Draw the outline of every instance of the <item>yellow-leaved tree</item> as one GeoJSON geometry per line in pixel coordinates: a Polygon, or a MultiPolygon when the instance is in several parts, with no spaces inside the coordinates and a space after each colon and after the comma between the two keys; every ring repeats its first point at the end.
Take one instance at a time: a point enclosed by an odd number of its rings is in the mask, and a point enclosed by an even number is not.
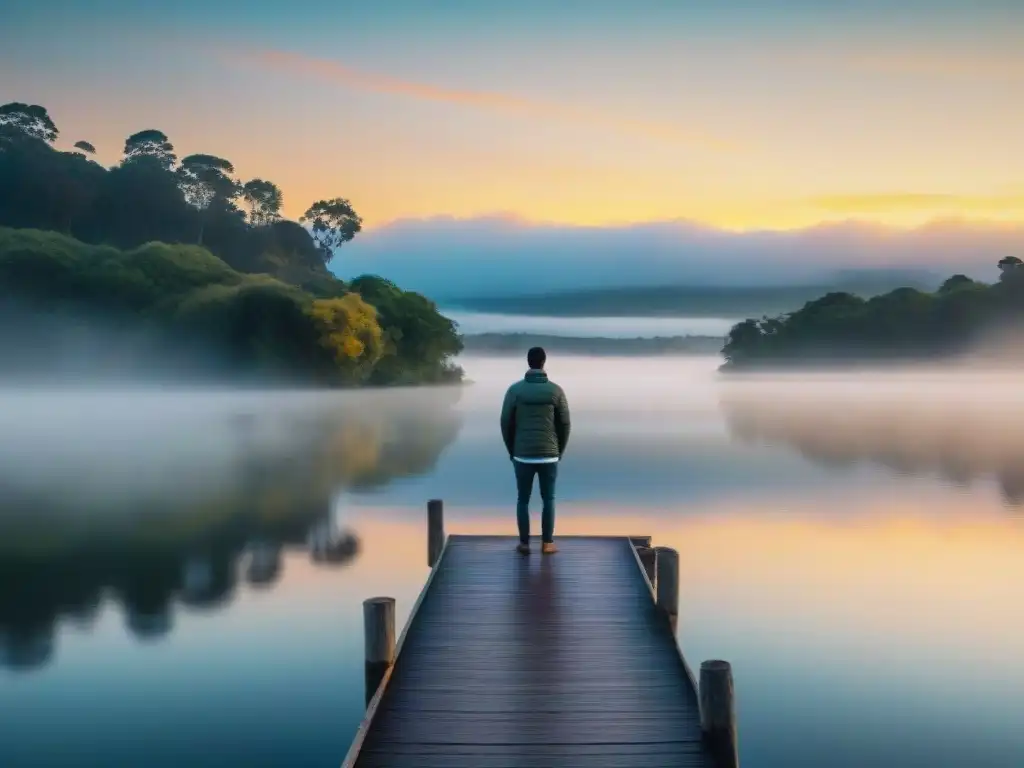
{"type": "Polygon", "coordinates": [[[320,335],[320,344],[328,351],[342,379],[354,382],[363,380],[368,377],[384,351],[383,333],[378,321],[376,309],[365,301],[356,293],[351,293],[339,298],[315,300],[310,310],[320,335]]]}

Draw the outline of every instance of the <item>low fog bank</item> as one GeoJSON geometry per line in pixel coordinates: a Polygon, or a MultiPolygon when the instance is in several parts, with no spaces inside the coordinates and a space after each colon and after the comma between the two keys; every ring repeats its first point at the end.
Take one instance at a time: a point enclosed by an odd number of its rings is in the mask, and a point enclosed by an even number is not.
{"type": "MultiPolygon", "coordinates": [[[[624,410],[640,414],[699,408],[718,413],[720,403],[736,401],[765,406],[825,402],[841,407],[848,401],[912,403],[917,401],[938,403],[953,413],[965,408],[995,409],[1005,403],[1024,405],[1024,371],[982,363],[939,363],[828,369],[807,369],[723,374],[718,370],[722,359],[717,355],[696,355],[683,357],[585,356],[550,353],[546,367],[549,376],[565,388],[574,410],[599,411],[603,409],[624,410]]],[[[526,372],[525,356],[498,357],[464,354],[459,359],[473,385],[464,391],[463,404],[467,408],[500,406],[500,398],[506,387],[526,372]]],[[[1019,426],[1024,431],[1024,417],[1019,426]]]]}
{"type": "Polygon", "coordinates": [[[992,263],[1017,249],[1024,233],[1019,225],[947,220],[907,230],[854,221],[824,224],[802,230],[733,232],[684,221],[655,222],[620,226],[590,227],[530,223],[506,217],[440,218],[400,221],[368,231],[346,248],[345,258],[337,261],[342,278],[373,272],[436,299],[502,295],[507,296],[597,288],[663,285],[705,285],[734,286],[819,284],[844,271],[914,271],[932,275],[959,272],[978,277],[990,275],[992,263]]]}
{"type": "MultiPolygon", "coordinates": [[[[271,389],[96,387],[84,389],[0,386],[0,530],[15,519],[99,520],[186,512],[203,506],[248,508],[255,502],[246,493],[257,490],[256,500],[277,497],[283,509],[345,489],[373,489],[396,479],[429,471],[464,428],[495,436],[504,390],[526,372],[525,358],[464,355],[459,359],[472,383],[464,387],[331,391],[271,389]],[[271,495],[254,478],[277,487],[271,495]]],[[[957,468],[954,472],[1011,472],[1024,458],[1024,376],[1017,371],[977,366],[923,366],[878,370],[720,375],[718,356],[658,357],[597,357],[551,354],[547,366],[550,377],[566,389],[578,435],[614,435],[616,429],[655,435],[670,430],[741,438],[798,448],[822,456],[887,457],[894,453],[922,466],[957,468]]]]}
{"type": "Polygon", "coordinates": [[[942,404],[953,409],[1002,407],[1005,403],[1024,405],[1024,370],[1010,370],[997,364],[990,365],[965,360],[950,363],[934,362],[907,365],[879,366],[862,365],[855,368],[784,370],[724,375],[718,376],[719,390],[723,396],[754,401],[809,402],[885,402],[942,404]]]}
{"type": "Polygon", "coordinates": [[[987,328],[976,336],[968,343],[966,351],[949,361],[950,365],[963,370],[1017,370],[1024,371],[1024,320],[1005,318],[999,324],[987,328]]]}
{"type": "Polygon", "coordinates": [[[227,362],[225,356],[206,347],[145,326],[141,318],[134,327],[84,312],[60,311],[41,311],[3,300],[0,310],[0,386],[37,385],[79,387],[93,385],[200,385],[214,383],[255,386],[269,382],[250,375],[244,376],[227,362]]]}
{"type": "Polygon", "coordinates": [[[369,487],[408,472],[425,471],[459,432],[458,387],[378,390],[328,391],[137,388],[128,386],[82,389],[0,387],[0,530],[15,517],[46,517],[48,513],[87,519],[184,511],[197,504],[225,504],[252,485],[253,477],[280,482],[278,490],[294,500],[314,488],[328,495],[344,487],[369,487]]]}
{"type": "Polygon", "coordinates": [[[936,475],[956,484],[995,481],[1008,504],[1024,504],[1024,372],[978,362],[971,364],[962,361],[955,365],[925,365],[881,370],[769,373],[729,377],[719,388],[720,405],[731,434],[740,442],[786,447],[817,463],[834,468],[876,465],[904,475],[936,475]]]}
{"type": "MultiPolygon", "coordinates": [[[[754,384],[763,384],[771,381],[792,383],[806,377],[826,376],[840,380],[849,377],[867,377],[874,382],[879,376],[886,381],[903,376],[919,376],[933,383],[945,377],[979,377],[986,381],[1000,381],[1018,374],[1024,375],[1024,321],[1009,318],[978,329],[965,328],[960,337],[948,339],[948,347],[924,342],[895,347],[886,346],[889,337],[880,337],[877,348],[858,342],[798,340],[796,350],[757,358],[738,358],[736,349],[722,348],[727,360],[721,371],[727,379],[754,384]]],[[[890,337],[898,336],[898,330],[891,330],[890,337]]],[[[940,342],[946,343],[945,337],[939,336],[940,342]]]]}
{"type": "Polygon", "coordinates": [[[941,406],[952,412],[1024,407],[1024,368],[1011,364],[1013,360],[1001,356],[977,354],[949,360],[935,360],[903,364],[860,364],[855,366],[768,370],[716,375],[718,390],[724,401],[795,403],[890,403],[904,406],[927,405],[941,406]]]}
{"type": "MultiPolygon", "coordinates": [[[[719,437],[756,448],[793,451],[831,470],[873,466],[898,474],[939,477],[947,482],[992,484],[1012,506],[1024,503],[1024,370],[985,363],[929,364],[825,371],[812,370],[724,375],[717,372],[719,358],[712,356],[670,357],[587,357],[550,354],[547,367],[550,377],[566,389],[573,416],[573,428],[578,440],[626,441],[622,445],[635,445],[647,434],[653,446],[670,433],[678,439],[700,439],[710,453],[717,449],[719,437]]],[[[525,373],[525,359],[466,357],[461,361],[475,385],[465,390],[465,407],[481,417],[470,422],[488,434],[494,431],[504,389],[525,373]]],[[[724,463],[720,470],[726,474],[735,468],[724,463]]]]}
{"type": "MultiPolygon", "coordinates": [[[[717,409],[718,366],[722,359],[716,355],[668,356],[588,356],[550,353],[546,367],[549,377],[566,390],[575,428],[587,429],[587,422],[598,423],[611,415],[624,415],[636,419],[656,421],[667,412],[685,411],[715,417],[717,409]]],[[[517,356],[462,355],[459,360],[472,383],[463,393],[462,408],[473,413],[483,412],[489,420],[485,427],[496,429],[502,398],[507,387],[525,374],[527,366],[524,354],[517,356]]]]}

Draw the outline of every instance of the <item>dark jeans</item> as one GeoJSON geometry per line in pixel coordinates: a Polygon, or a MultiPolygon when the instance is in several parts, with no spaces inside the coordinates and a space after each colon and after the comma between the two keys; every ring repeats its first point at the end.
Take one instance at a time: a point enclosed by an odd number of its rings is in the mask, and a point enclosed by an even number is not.
{"type": "Polygon", "coordinates": [[[538,478],[539,489],[543,504],[542,517],[542,541],[547,542],[553,541],[555,514],[555,489],[558,466],[557,462],[538,464],[513,461],[517,486],[517,519],[520,542],[527,543],[529,539],[530,529],[529,504],[532,492],[534,477],[538,478]]]}

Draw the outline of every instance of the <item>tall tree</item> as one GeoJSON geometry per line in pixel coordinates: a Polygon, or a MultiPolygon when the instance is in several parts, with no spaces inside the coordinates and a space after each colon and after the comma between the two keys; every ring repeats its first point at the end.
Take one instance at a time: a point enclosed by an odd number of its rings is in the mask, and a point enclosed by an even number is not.
{"type": "Polygon", "coordinates": [[[242,185],[242,197],[248,209],[249,223],[254,226],[263,226],[271,224],[280,219],[280,212],[283,202],[283,196],[279,187],[272,182],[259,179],[254,179],[242,185]]]}
{"type": "Polygon", "coordinates": [[[79,141],[74,144],[74,148],[80,150],[86,154],[93,155],[97,152],[95,148],[90,142],[84,141],[79,141]]]}
{"type": "Polygon", "coordinates": [[[1001,284],[1011,286],[1015,294],[1019,295],[1024,288],[1024,261],[1017,257],[1012,256],[1008,256],[1001,259],[997,265],[1000,271],[999,280],[1001,284]]]}
{"type": "Polygon", "coordinates": [[[88,162],[83,154],[55,151],[45,142],[19,133],[20,138],[5,143],[0,154],[0,225],[57,230],[69,233],[71,226],[71,211],[76,216],[82,212],[105,171],[97,164],[88,162]]]}
{"type": "Polygon", "coordinates": [[[206,213],[215,202],[231,207],[241,191],[240,185],[230,176],[234,173],[234,167],[228,160],[211,155],[195,154],[185,157],[182,161],[178,172],[179,184],[188,202],[200,211],[200,224],[197,242],[202,245],[206,219],[206,213]]]}
{"type": "Polygon", "coordinates": [[[163,132],[155,129],[147,129],[129,136],[126,140],[124,150],[124,162],[128,163],[143,160],[154,162],[164,169],[169,170],[173,167],[177,159],[173,147],[168,138],[163,132]]]}
{"type": "Polygon", "coordinates": [[[330,262],[335,249],[352,240],[362,227],[361,217],[356,213],[347,199],[337,198],[330,200],[316,201],[299,220],[310,225],[313,238],[325,264],[330,262]]]}
{"type": "Polygon", "coordinates": [[[82,152],[53,153],[53,170],[49,173],[51,196],[50,208],[60,231],[69,235],[74,234],[76,227],[87,214],[98,194],[106,173],[105,169],[90,160],[82,152]]]}
{"type": "Polygon", "coordinates": [[[50,143],[56,141],[59,131],[43,106],[12,102],[0,106],[0,141],[26,137],[50,143]]]}
{"type": "Polygon", "coordinates": [[[941,294],[949,293],[963,288],[976,286],[979,285],[975,281],[963,274],[955,274],[943,282],[938,291],[941,294]]]}
{"type": "Polygon", "coordinates": [[[1001,259],[997,264],[1002,276],[1010,272],[1014,272],[1023,266],[1024,266],[1024,261],[1017,257],[1013,256],[1008,256],[1001,259]]]}
{"type": "Polygon", "coordinates": [[[158,162],[141,158],[112,168],[104,174],[98,196],[91,208],[91,214],[80,229],[83,239],[129,248],[155,240],[173,243],[186,242],[194,238],[198,224],[195,209],[187,203],[178,184],[177,176],[169,172],[158,162]]]}

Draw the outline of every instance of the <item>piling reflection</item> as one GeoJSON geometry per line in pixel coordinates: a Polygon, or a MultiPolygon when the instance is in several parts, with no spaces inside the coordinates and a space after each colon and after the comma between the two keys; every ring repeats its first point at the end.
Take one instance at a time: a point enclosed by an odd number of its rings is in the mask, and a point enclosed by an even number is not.
{"type": "Polygon", "coordinates": [[[225,428],[236,436],[232,453],[200,482],[187,468],[155,475],[165,479],[130,495],[113,486],[109,495],[75,506],[74,493],[55,482],[54,493],[27,494],[0,475],[0,666],[20,670],[41,668],[54,659],[61,621],[88,629],[104,605],[112,601],[122,612],[126,629],[138,641],[155,642],[173,632],[179,611],[204,614],[224,610],[243,589],[269,590],[282,579],[285,551],[305,551],[312,562],[323,567],[342,568],[360,555],[360,539],[334,504],[337,492],[378,488],[395,479],[429,472],[446,446],[455,439],[461,423],[450,402],[427,407],[420,401],[405,406],[345,408],[274,424],[262,423],[258,414],[225,419],[225,428]],[[260,443],[260,431],[287,430],[291,438],[260,443]]]}
{"type": "Polygon", "coordinates": [[[843,469],[865,464],[881,465],[902,476],[935,474],[952,483],[963,485],[995,479],[1007,504],[1016,507],[1024,505],[1024,404],[979,396],[952,401],[909,390],[902,393],[868,393],[856,396],[831,397],[827,392],[797,397],[756,396],[752,393],[732,392],[720,402],[732,437],[742,442],[783,445],[795,450],[806,459],[831,469],[843,469]]]}

